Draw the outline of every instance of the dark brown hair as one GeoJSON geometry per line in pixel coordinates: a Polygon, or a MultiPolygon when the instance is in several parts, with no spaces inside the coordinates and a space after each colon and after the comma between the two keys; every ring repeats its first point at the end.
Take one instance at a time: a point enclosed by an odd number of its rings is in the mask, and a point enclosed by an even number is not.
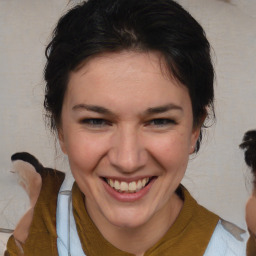
{"type": "Polygon", "coordinates": [[[251,130],[249,131],[248,131],[244,134],[243,141],[239,146],[240,148],[244,150],[244,158],[246,163],[251,169],[254,175],[254,184],[256,189],[256,130],[251,130]]]}
{"type": "MultiPolygon", "coordinates": [[[[195,19],[177,3],[171,0],[88,0],[72,9],[60,19],[53,33],[52,40],[46,48],[47,62],[45,68],[45,78],[46,84],[44,105],[52,130],[56,130],[61,123],[61,114],[63,101],[69,79],[70,72],[75,70],[89,58],[107,52],[116,52],[124,50],[141,51],[157,51],[161,53],[167,65],[170,74],[188,89],[192,104],[194,125],[201,125],[204,118],[211,111],[214,119],[214,109],[213,105],[214,93],[213,85],[214,79],[214,71],[210,54],[210,46],[203,29],[195,19]]],[[[201,131],[196,147],[198,152],[202,137],[201,131]]]]}

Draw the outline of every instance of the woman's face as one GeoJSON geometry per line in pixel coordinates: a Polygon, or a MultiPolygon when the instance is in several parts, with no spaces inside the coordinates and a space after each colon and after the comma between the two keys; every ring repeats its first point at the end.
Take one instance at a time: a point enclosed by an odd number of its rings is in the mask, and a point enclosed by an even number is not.
{"type": "Polygon", "coordinates": [[[62,111],[62,122],[59,133],[61,148],[68,157],[72,173],[79,187],[86,197],[85,202],[88,213],[96,224],[105,223],[120,227],[135,228],[146,223],[153,217],[162,213],[177,200],[175,191],[184,175],[187,166],[189,155],[194,151],[193,147],[198,137],[199,128],[194,129],[191,102],[187,89],[168,76],[159,54],[151,53],[122,52],[120,53],[109,53],[92,59],[77,71],[71,73],[67,91],[64,100],[62,111]]]}

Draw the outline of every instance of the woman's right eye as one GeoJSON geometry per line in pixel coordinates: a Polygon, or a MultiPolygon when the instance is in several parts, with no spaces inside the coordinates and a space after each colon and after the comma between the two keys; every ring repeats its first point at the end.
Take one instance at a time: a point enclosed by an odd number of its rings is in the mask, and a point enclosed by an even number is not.
{"type": "Polygon", "coordinates": [[[109,126],[112,124],[108,121],[103,119],[97,118],[85,118],[87,119],[83,119],[79,122],[82,124],[88,125],[89,126],[93,128],[96,127],[94,128],[99,128],[107,126],[109,126]]]}

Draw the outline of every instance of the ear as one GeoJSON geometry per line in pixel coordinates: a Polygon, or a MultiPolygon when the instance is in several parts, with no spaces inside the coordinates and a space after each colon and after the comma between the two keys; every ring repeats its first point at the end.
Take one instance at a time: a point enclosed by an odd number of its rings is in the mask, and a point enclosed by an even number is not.
{"type": "Polygon", "coordinates": [[[190,152],[188,153],[193,154],[195,152],[196,144],[200,134],[201,126],[196,126],[198,127],[194,127],[192,133],[191,137],[191,141],[190,146],[191,144],[190,152]]]}
{"type": "Polygon", "coordinates": [[[192,154],[195,152],[196,144],[200,134],[201,130],[201,128],[205,120],[206,116],[206,114],[201,118],[199,123],[194,125],[193,128],[192,134],[191,137],[191,148],[189,153],[192,154]]]}
{"type": "Polygon", "coordinates": [[[63,130],[64,129],[60,128],[58,130],[58,136],[59,142],[61,149],[64,154],[67,154],[65,143],[64,135],[63,130]]]}

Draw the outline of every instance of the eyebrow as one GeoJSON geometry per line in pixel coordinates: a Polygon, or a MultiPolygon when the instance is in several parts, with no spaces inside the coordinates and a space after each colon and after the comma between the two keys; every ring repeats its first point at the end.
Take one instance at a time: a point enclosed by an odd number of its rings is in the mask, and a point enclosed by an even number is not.
{"type": "Polygon", "coordinates": [[[178,110],[183,112],[183,108],[177,105],[170,103],[172,104],[162,105],[164,106],[159,106],[147,109],[145,112],[145,114],[149,115],[150,114],[159,114],[164,113],[171,110],[178,110]]]}
{"type": "Polygon", "coordinates": [[[111,111],[104,107],[95,105],[79,104],[72,107],[72,110],[85,110],[95,112],[101,114],[113,115],[115,114],[111,112],[111,111]]]}
{"type": "MultiPolygon", "coordinates": [[[[85,110],[95,112],[101,114],[115,116],[115,115],[113,112],[106,108],[101,106],[95,105],[82,104],[78,104],[74,106],[73,105],[72,110],[85,110]]],[[[183,108],[177,105],[171,103],[171,104],[164,105],[150,108],[149,108],[142,114],[148,115],[165,113],[171,110],[175,110],[182,111],[183,113],[183,108]]]]}

